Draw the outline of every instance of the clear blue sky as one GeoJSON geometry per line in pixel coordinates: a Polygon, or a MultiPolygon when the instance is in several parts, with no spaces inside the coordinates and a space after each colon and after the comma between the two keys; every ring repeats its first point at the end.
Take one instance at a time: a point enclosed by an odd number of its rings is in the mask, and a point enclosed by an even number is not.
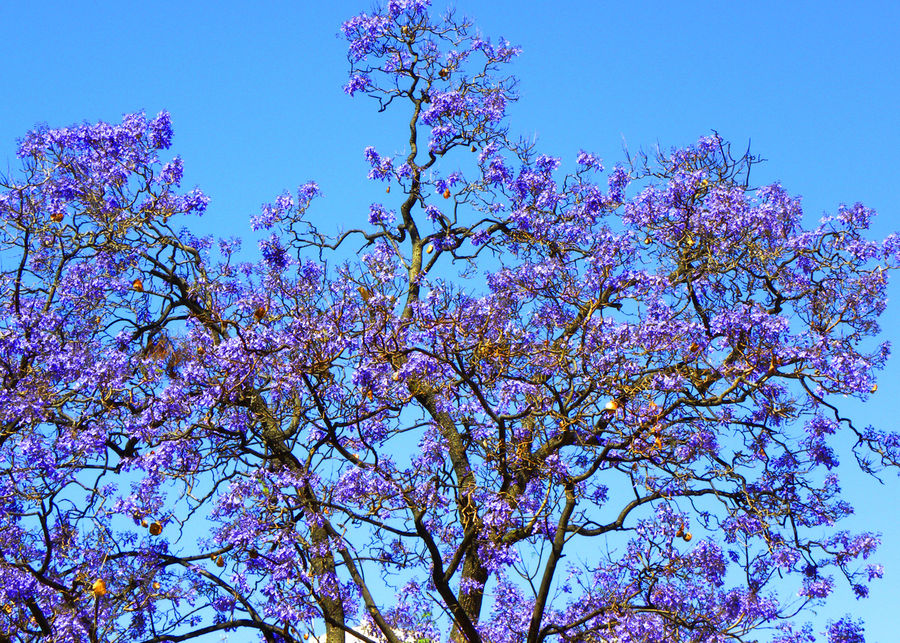
{"type": "MultiPolygon", "coordinates": [[[[623,139],[632,148],[689,143],[715,129],[738,146],[747,144],[769,161],[755,173],[755,184],[779,179],[791,193],[802,195],[810,224],[842,202],[862,201],[880,212],[872,236],[900,230],[900,3],[866,1],[853,3],[792,1],[610,3],[459,0],[458,11],[473,16],[486,35],[504,36],[525,49],[514,68],[521,79],[521,102],[512,110],[511,131],[537,137],[542,151],[571,159],[580,147],[595,152],[611,163],[622,158],[623,139]]],[[[317,180],[327,197],[314,205],[319,216],[349,226],[364,219],[370,201],[385,198],[382,191],[366,184],[362,150],[371,143],[387,154],[404,146],[395,121],[377,114],[372,103],[342,94],[347,68],[344,43],[336,37],[341,21],[370,6],[369,1],[320,4],[298,1],[242,2],[8,1],[0,4],[0,168],[15,168],[15,141],[38,121],[61,126],[84,120],[118,120],[124,111],[169,109],[175,124],[175,151],[185,157],[185,183],[200,185],[213,200],[202,225],[220,234],[245,234],[248,218],[266,200],[309,179],[317,180]]],[[[835,616],[852,611],[866,618],[868,641],[897,641],[897,597],[900,593],[900,483],[893,473],[882,488],[842,467],[848,495],[859,509],[853,528],[880,530],[886,539],[879,557],[886,565],[886,579],[874,585],[870,600],[835,605],[835,616]]],[[[882,378],[872,402],[854,407],[858,421],[896,429],[900,355],[882,378]]],[[[896,285],[883,326],[886,336],[900,347],[900,289],[896,285]]]]}

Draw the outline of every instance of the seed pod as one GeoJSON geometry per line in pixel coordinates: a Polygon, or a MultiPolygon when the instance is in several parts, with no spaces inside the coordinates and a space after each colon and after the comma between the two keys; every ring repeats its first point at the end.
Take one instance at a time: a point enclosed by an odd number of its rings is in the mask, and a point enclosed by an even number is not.
{"type": "Polygon", "coordinates": [[[389,185],[388,187],[387,185],[385,193],[389,194],[391,189],[389,185]]]}
{"type": "Polygon", "coordinates": [[[871,391],[872,394],[876,393],[878,386],[877,384],[873,384],[871,391]]]}
{"type": "Polygon", "coordinates": [[[679,527],[677,531],[676,532],[676,537],[680,537],[679,538],[683,537],[685,532],[684,531],[682,527],[679,527]]]}
{"type": "Polygon", "coordinates": [[[685,532],[683,536],[683,538],[685,542],[689,542],[692,538],[692,534],[689,532],[685,532]]]}
{"type": "Polygon", "coordinates": [[[446,68],[442,68],[439,72],[439,77],[442,79],[446,79],[449,75],[449,70],[446,68]]]}
{"type": "Polygon", "coordinates": [[[107,593],[106,585],[104,579],[97,579],[92,586],[91,592],[95,598],[99,598],[107,593]]]}
{"type": "Polygon", "coordinates": [[[448,199],[450,198],[451,194],[450,189],[446,187],[443,193],[443,198],[448,199]]]}
{"type": "Polygon", "coordinates": [[[147,523],[146,519],[142,519],[140,522],[141,527],[146,528],[148,527],[148,523],[147,523]]]}
{"type": "Polygon", "coordinates": [[[220,556],[215,560],[217,567],[221,568],[225,566],[225,562],[224,557],[220,556]]]}
{"type": "Polygon", "coordinates": [[[151,536],[156,536],[160,535],[162,531],[162,527],[161,523],[157,521],[150,524],[149,527],[149,532],[151,536]]]}
{"type": "Polygon", "coordinates": [[[265,317],[267,313],[267,310],[265,306],[260,306],[255,309],[254,313],[254,317],[255,317],[257,321],[262,321],[265,317]]]}
{"type": "Polygon", "coordinates": [[[360,286],[358,289],[359,294],[364,301],[368,302],[372,295],[371,291],[364,287],[360,286]]]}
{"type": "Polygon", "coordinates": [[[257,558],[258,556],[258,552],[254,549],[250,549],[248,552],[248,558],[253,559],[257,558]]]}
{"type": "Polygon", "coordinates": [[[427,254],[431,254],[434,250],[434,248],[433,244],[429,243],[426,247],[426,252],[427,254]]]}
{"type": "Polygon", "coordinates": [[[133,281],[132,286],[134,291],[139,292],[143,292],[144,290],[142,280],[138,278],[133,281]]]}
{"type": "Polygon", "coordinates": [[[392,379],[395,383],[396,382],[400,380],[400,376],[399,372],[395,371],[392,375],[392,379]]]}
{"type": "Polygon", "coordinates": [[[607,402],[605,406],[605,410],[613,412],[617,411],[619,407],[619,404],[617,400],[614,399],[607,402]]]}
{"type": "Polygon", "coordinates": [[[475,145],[473,144],[470,149],[473,153],[477,151],[477,149],[475,145]]]}
{"type": "Polygon", "coordinates": [[[158,581],[154,581],[152,584],[152,588],[155,590],[159,590],[161,588],[161,584],[158,581]]]}
{"type": "Polygon", "coordinates": [[[62,221],[63,219],[63,213],[61,212],[53,212],[50,217],[53,222],[57,222],[58,223],[62,221]]]}

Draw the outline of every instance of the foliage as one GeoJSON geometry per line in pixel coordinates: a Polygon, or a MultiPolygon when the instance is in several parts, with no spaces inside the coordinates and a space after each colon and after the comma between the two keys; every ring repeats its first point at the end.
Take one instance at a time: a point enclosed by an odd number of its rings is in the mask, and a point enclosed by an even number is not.
{"type": "MultiPolygon", "coordinates": [[[[16,641],[179,641],[221,630],[249,630],[269,642],[296,641],[316,631],[331,643],[351,632],[361,640],[506,642],[745,641],[763,626],[781,643],[815,640],[810,629],[792,620],[803,607],[819,605],[841,581],[863,596],[881,568],[864,562],[879,543],[876,534],[851,534],[835,526],[853,510],[842,500],[835,470],[841,450],[871,473],[899,464],[900,435],[855,426],[833,402],[839,394],[868,400],[889,348],[873,344],[890,270],[900,259],[898,239],[870,242],[863,237],[873,212],[857,204],[804,229],[800,204],[779,185],[749,187],[750,154],[737,158],[718,136],[614,168],[602,185],[600,160],[583,152],[564,176],[561,162],[507,136],[504,116],[516,83],[504,70],[518,50],[505,41],[491,42],[453,14],[435,20],[422,0],[391,0],[384,9],[345,22],[351,72],[347,90],[409,115],[408,151],[394,158],[368,147],[369,179],[386,185],[388,204],[370,204],[368,225],[333,238],[315,228],[306,212],[320,194],[312,182],[264,207],[252,225],[265,231],[257,263],[240,262],[237,243],[196,236],[175,223],[207,209],[202,192],[181,190],[182,162],[160,158],[173,136],[168,116],[127,115],[121,123],[34,129],[20,143],[21,170],[3,189],[0,456],[0,631],[16,641]]],[[[847,617],[829,625],[828,641],[862,641],[862,626],[847,617]]]]}

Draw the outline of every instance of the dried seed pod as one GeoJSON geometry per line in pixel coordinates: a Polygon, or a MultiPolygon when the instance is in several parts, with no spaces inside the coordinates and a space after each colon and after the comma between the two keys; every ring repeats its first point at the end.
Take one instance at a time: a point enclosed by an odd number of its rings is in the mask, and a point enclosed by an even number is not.
{"type": "Polygon", "coordinates": [[[53,212],[50,217],[53,222],[57,222],[58,223],[62,221],[64,216],[62,212],[53,212]]]}
{"type": "Polygon", "coordinates": [[[607,411],[616,412],[619,408],[619,402],[614,399],[607,402],[604,408],[607,411]]]}
{"type": "Polygon", "coordinates": [[[692,538],[692,534],[689,532],[685,532],[683,536],[683,538],[685,542],[689,542],[692,538]]]}
{"type": "Polygon", "coordinates": [[[149,532],[151,536],[157,536],[161,534],[162,530],[162,524],[157,521],[149,524],[149,532]]]}
{"type": "Polygon", "coordinates": [[[426,246],[426,250],[425,248],[427,254],[431,254],[434,250],[434,247],[432,243],[430,243],[426,246]]]}
{"type": "Polygon", "coordinates": [[[445,188],[444,192],[443,193],[443,198],[448,199],[450,198],[451,194],[449,188],[445,188]]]}
{"type": "Polygon", "coordinates": [[[222,556],[218,556],[218,557],[215,562],[216,562],[217,567],[221,568],[225,566],[225,561],[223,557],[222,556]]]}
{"type": "Polygon", "coordinates": [[[95,598],[99,598],[107,593],[106,585],[104,579],[97,579],[92,586],[91,592],[95,598]]]}
{"type": "Polygon", "coordinates": [[[684,533],[683,527],[679,527],[675,535],[680,538],[684,536],[685,532],[684,533]]]}
{"type": "Polygon", "coordinates": [[[387,185],[385,193],[386,192],[388,195],[390,192],[391,188],[392,187],[388,186],[387,185]]]}
{"type": "Polygon", "coordinates": [[[158,581],[154,581],[152,584],[152,588],[155,590],[159,590],[161,588],[161,584],[158,581]]]}
{"type": "Polygon", "coordinates": [[[254,312],[254,316],[257,321],[262,321],[265,317],[267,313],[267,310],[265,306],[258,306],[254,312]]]}
{"type": "Polygon", "coordinates": [[[141,279],[138,278],[133,280],[132,286],[133,290],[137,292],[142,292],[144,291],[143,284],[141,279]]]}

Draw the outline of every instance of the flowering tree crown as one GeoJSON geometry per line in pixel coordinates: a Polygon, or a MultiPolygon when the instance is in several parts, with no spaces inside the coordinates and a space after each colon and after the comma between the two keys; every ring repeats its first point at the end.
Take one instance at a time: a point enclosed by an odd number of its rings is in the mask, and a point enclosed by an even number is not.
{"type": "MultiPolygon", "coordinates": [[[[889,274],[900,258],[898,239],[865,240],[872,211],[855,204],[805,229],[800,204],[779,185],[750,188],[751,155],[736,157],[716,134],[690,147],[618,164],[606,175],[598,157],[582,151],[564,174],[562,162],[508,136],[504,111],[516,98],[514,78],[504,70],[518,49],[483,37],[465,18],[432,16],[423,0],[398,0],[344,23],[351,69],[346,91],[409,115],[403,155],[364,150],[370,180],[386,185],[386,203],[371,203],[360,227],[331,238],[306,216],[320,192],[313,182],[264,206],[251,225],[264,233],[258,262],[240,262],[236,245],[175,227],[184,215],[204,213],[208,200],[199,190],[181,190],[182,161],[159,158],[173,138],[168,115],[128,114],[120,124],[34,129],[20,143],[21,172],[5,180],[0,199],[3,312],[0,324],[0,555],[0,632],[9,641],[183,641],[221,630],[244,629],[269,642],[318,640],[507,642],[744,641],[757,628],[775,628],[778,643],[816,640],[794,617],[825,600],[840,581],[862,596],[881,569],[867,561],[879,538],[837,528],[848,513],[834,469],[841,451],[870,473],[899,464],[900,436],[854,425],[834,402],[838,394],[868,400],[889,347],[873,344],[889,274]],[[349,246],[359,259],[340,262],[349,246]]],[[[829,625],[830,643],[861,641],[861,625],[846,617],[829,625]]]]}

